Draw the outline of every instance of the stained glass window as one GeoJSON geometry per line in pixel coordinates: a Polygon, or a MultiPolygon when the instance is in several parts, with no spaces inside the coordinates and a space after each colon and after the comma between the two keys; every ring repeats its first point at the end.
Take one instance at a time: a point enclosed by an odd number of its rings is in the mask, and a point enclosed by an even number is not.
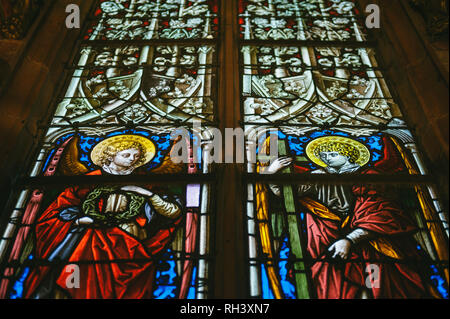
{"type": "Polygon", "coordinates": [[[218,1],[151,0],[145,1],[100,1],[95,4],[81,40],[76,56],[67,71],[68,76],[63,94],[52,107],[54,111],[33,164],[20,192],[0,244],[0,253],[5,266],[0,276],[0,293],[2,298],[144,298],[167,299],[181,298],[200,299],[209,297],[210,276],[209,271],[211,239],[209,226],[213,217],[210,210],[212,187],[211,166],[204,151],[205,131],[217,125],[216,102],[218,18],[218,1]],[[174,162],[172,156],[181,143],[188,148],[188,162],[174,162]],[[199,124],[197,132],[193,126],[194,122],[199,124]]]}
{"type": "Polygon", "coordinates": [[[79,37],[72,60],[67,64],[62,91],[47,107],[50,115],[24,178],[19,178],[0,243],[0,298],[96,298],[203,299],[215,296],[211,288],[224,294],[243,283],[223,283],[228,279],[240,280],[239,268],[246,268],[246,297],[255,299],[398,298],[448,298],[448,218],[433,179],[428,172],[418,142],[404,115],[405,108],[388,79],[358,0],[95,0],[79,37]],[[217,169],[214,134],[227,123],[239,123],[245,131],[246,165],[217,169]],[[244,175],[226,185],[232,178],[215,173],[231,172],[244,175]],[[180,150],[188,150],[184,162],[176,161],[180,150]],[[244,241],[240,241],[240,222],[244,221],[244,241]],[[243,195],[244,205],[231,201],[243,195]],[[240,253],[240,245],[245,245],[245,259],[240,253]],[[238,99],[241,118],[236,113],[238,99]],[[221,278],[214,288],[213,278],[221,278]],[[215,237],[221,246],[215,248],[215,237]]]}
{"type": "Polygon", "coordinates": [[[240,0],[239,7],[241,86],[241,113],[246,132],[252,132],[257,127],[261,135],[248,137],[248,144],[258,148],[256,157],[248,150],[247,181],[247,223],[249,270],[249,297],[274,299],[341,298],[448,298],[448,222],[431,179],[428,174],[412,133],[402,115],[400,102],[395,98],[385,77],[356,1],[324,0],[240,0]],[[279,154],[275,158],[269,151],[273,142],[279,154]],[[274,132],[268,138],[264,131],[274,132]]]}
{"type": "Polygon", "coordinates": [[[304,0],[288,1],[266,0],[257,1],[249,0],[247,1],[239,1],[239,19],[241,38],[248,40],[306,40],[329,41],[364,41],[366,30],[362,27],[360,12],[355,5],[356,0],[346,1],[326,1],[304,0]]]}

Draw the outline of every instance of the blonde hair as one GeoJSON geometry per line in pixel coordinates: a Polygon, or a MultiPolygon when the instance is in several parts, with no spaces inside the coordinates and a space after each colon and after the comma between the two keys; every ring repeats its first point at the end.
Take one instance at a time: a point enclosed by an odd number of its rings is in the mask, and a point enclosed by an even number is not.
{"type": "Polygon", "coordinates": [[[99,159],[102,165],[109,165],[111,162],[111,158],[115,156],[119,152],[129,149],[135,149],[139,151],[139,160],[133,165],[136,167],[140,166],[145,163],[146,158],[145,156],[146,150],[142,144],[138,142],[134,141],[125,141],[121,140],[113,143],[107,146],[100,155],[99,159]]]}
{"type": "Polygon", "coordinates": [[[360,153],[358,149],[352,145],[345,143],[334,141],[328,141],[330,142],[321,143],[314,151],[316,157],[320,158],[320,153],[325,152],[338,152],[339,154],[348,158],[350,163],[354,164],[360,157],[360,153]]]}

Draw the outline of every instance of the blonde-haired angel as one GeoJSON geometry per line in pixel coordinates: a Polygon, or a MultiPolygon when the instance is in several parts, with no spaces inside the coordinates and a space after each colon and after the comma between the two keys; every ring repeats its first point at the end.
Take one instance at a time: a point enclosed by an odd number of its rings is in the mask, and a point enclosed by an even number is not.
{"type": "MultiPolygon", "coordinates": [[[[412,236],[418,229],[408,214],[402,207],[393,190],[384,185],[348,185],[339,183],[339,177],[343,174],[373,174],[401,172],[405,167],[391,138],[383,136],[384,158],[367,167],[371,157],[369,149],[362,143],[354,139],[340,136],[325,136],[311,140],[306,147],[306,155],[318,168],[310,171],[311,174],[335,174],[337,183],[315,183],[301,182],[301,173],[298,179],[294,200],[305,216],[306,241],[305,246],[310,259],[311,282],[313,294],[321,299],[396,298],[425,298],[438,295],[424,274],[420,261],[426,260],[416,251],[417,244],[412,236]],[[379,270],[374,282],[367,283],[369,265],[379,270]]],[[[264,218],[270,220],[269,205],[269,192],[280,198],[286,196],[281,185],[260,185],[257,189],[257,199],[258,211],[264,212],[264,218]]],[[[309,169],[297,166],[291,157],[280,157],[264,168],[265,173],[275,173],[291,165],[295,171],[307,172],[309,169]]],[[[274,255],[274,248],[262,240],[264,252],[274,255]]],[[[273,289],[278,289],[279,283],[274,276],[270,279],[273,289]]]]}
{"type": "MultiPolygon", "coordinates": [[[[175,196],[157,194],[153,186],[121,185],[103,185],[86,187],[77,186],[66,188],[42,214],[36,223],[34,259],[46,261],[32,269],[25,283],[25,298],[77,298],[81,299],[134,298],[152,298],[155,265],[154,256],[163,250],[171,242],[174,233],[181,222],[183,207],[181,199],[175,196]],[[75,263],[79,268],[79,282],[75,285],[67,285],[68,277],[73,273],[66,268],[75,263]]],[[[61,159],[59,170],[64,175],[129,175],[138,168],[150,162],[155,156],[156,148],[153,142],[144,136],[128,134],[123,134],[104,139],[93,148],[90,154],[91,161],[100,168],[90,172],[78,159],[78,141],[75,137],[68,145],[61,159]]],[[[183,168],[171,162],[169,153],[155,172],[178,172],[183,168]]]]}

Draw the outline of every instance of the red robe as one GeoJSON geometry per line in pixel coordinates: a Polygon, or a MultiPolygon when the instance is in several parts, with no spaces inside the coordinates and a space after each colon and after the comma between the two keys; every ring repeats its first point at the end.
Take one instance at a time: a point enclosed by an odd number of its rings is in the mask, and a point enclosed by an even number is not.
{"type": "MultiPolygon", "coordinates": [[[[67,288],[66,281],[73,272],[70,268],[61,272],[56,282],[58,286],[69,294],[72,298],[88,299],[127,298],[133,299],[144,298],[151,298],[153,289],[152,285],[155,272],[155,266],[152,256],[163,250],[170,241],[176,225],[180,222],[180,217],[170,227],[158,230],[151,238],[140,241],[118,227],[104,228],[87,228],[70,257],[68,264],[73,263],[79,265],[80,288],[67,288]]],[[[73,187],[65,190],[58,197],[45,211],[39,219],[36,226],[36,245],[34,258],[46,260],[67,235],[73,223],[60,220],[58,216],[61,211],[69,207],[79,206],[88,193],[93,189],[73,187]]],[[[51,270],[50,266],[40,266],[32,270],[28,277],[25,286],[25,298],[30,298],[51,270]]],[[[144,225],[147,221],[145,217],[139,215],[136,220],[140,225],[144,225]]],[[[101,175],[101,171],[97,170],[87,175],[101,175]]]]}
{"type": "MultiPolygon", "coordinates": [[[[412,235],[416,228],[405,211],[401,209],[392,201],[385,198],[383,189],[363,186],[351,188],[355,198],[355,202],[351,219],[342,227],[345,221],[322,217],[310,212],[306,214],[306,224],[308,236],[307,250],[311,257],[319,260],[312,264],[311,269],[313,285],[316,289],[317,299],[349,299],[360,298],[362,289],[370,289],[373,298],[421,298],[430,296],[416,266],[421,264],[412,235]],[[373,232],[377,238],[382,238],[387,240],[391,252],[396,251],[397,257],[385,255],[389,249],[377,249],[367,241],[352,246],[350,255],[345,263],[338,263],[322,260],[326,259],[328,248],[334,243],[357,228],[361,228],[373,232]],[[378,275],[372,272],[374,267],[369,265],[375,265],[379,271],[378,275]],[[409,259],[410,263],[404,263],[403,259],[409,259]],[[376,280],[370,285],[370,277],[376,280]]],[[[375,164],[375,169],[367,169],[361,174],[377,174],[381,171],[392,173],[401,171],[403,166],[399,157],[392,144],[388,139],[384,138],[385,151],[384,159],[375,164]]]]}
{"type": "Polygon", "coordinates": [[[376,190],[366,187],[354,187],[353,192],[356,197],[355,207],[350,222],[347,227],[341,228],[342,221],[333,220],[319,217],[313,214],[307,213],[308,244],[306,248],[313,259],[325,259],[328,249],[332,244],[357,228],[365,229],[375,233],[376,238],[388,239],[390,246],[399,258],[394,258],[383,253],[390,250],[378,250],[367,241],[352,246],[350,255],[346,263],[335,263],[327,261],[316,261],[311,268],[313,284],[316,288],[317,297],[321,299],[353,299],[359,297],[362,289],[369,289],[374,298],[419,298],[429,296],[421,277],[414,266],[420,263],[420,258],[415,252],[414,240],[411,233],[416,230],[403,211],[387,200],[376,190]],[[379,276],[373,273],[372,278],[376,280],[374,285],[370,284],[368,279],[373,270],[371,265],[375,265],[379,271],[379,276]],[[405,258],[410,259],[410,263],[402,263],[405,258]]]}

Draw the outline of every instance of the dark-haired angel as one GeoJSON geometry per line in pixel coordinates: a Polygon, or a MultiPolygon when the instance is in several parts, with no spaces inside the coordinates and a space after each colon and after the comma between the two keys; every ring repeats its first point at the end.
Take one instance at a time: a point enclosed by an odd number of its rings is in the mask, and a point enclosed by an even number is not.
{"type": "MultiPolygon", "coordinates": [[[[297,203],[305,213],[305,225],[307,236],[306,249],[312,261],[310,266],[313,295],[321,299],[388,298],[421,298],[437,295],[423,274],[423,256],[418,255],[413,235],[416,230],[414,223],[395,198],[395,192],[389,191],[383,186],[363,185],[317,184],[305,183],[297,186],[297,203]],[[375,267],[378,271],[372,279],[369,274],[375,267]],[[376,281],[368,284],[368,278],[376,281]]],[[[370,152],[364,144],[349,138],[338,136],[324,136],[311,141],[306,148],[306,154],[319,168],[309,173],[316,174],[365,174],[394,173],[403,169],[402,159],[398,154],[394,143],[388,138],[384,138],[384,158],[375,163],[371,168],[363,167],[370,161],[370,152]]],[[[275,173],[284,168],[292,165],[294,170],[304,172],[309,169],[295,165],[290,157],[281,157],[265,168],[265,173],[275,173]]],[[[278,197],[283,196],[281,186],[269,184],[267,189],[278,197]]],[[[259,205],[269,205],[261,199],[259,205]]]]}
{"type": "MultiPolygon", "coordinates": [[[[35,246],[34,257],[36,261],[43,260],[43,265],[33,268],[25,283],[24,298],[78,298],[82,299],[129,298],[152,298],[153,284],[155,273],[154,255],[160,252],[171,242],[174,232],[182,219],[182,203],[179,197],[158,194],[152,187],[144,187],[133,185],[121,186],[80,187],[76,186],[65,189],[37,220],[35,231],[35,246]],[[67,284],[72,271],[65,268],[72,263],[79,266],[78,285],[72,286],[67,284]]],[[[111,175],[129,175],[137,168],[150,162],[155,154],[155,145],[146,137],[135,135],[119,135],[105,139],[94,147],[91,153],[91,161],[101,169],[90,172],[78,161],[78,150],[75,137],[68,146],[61,160],[61,169],[64,174],[111,175]]],[[[170,161],[169,155],[157,170],[161,172],[173,172],[181,169],[170,161]]]]}

